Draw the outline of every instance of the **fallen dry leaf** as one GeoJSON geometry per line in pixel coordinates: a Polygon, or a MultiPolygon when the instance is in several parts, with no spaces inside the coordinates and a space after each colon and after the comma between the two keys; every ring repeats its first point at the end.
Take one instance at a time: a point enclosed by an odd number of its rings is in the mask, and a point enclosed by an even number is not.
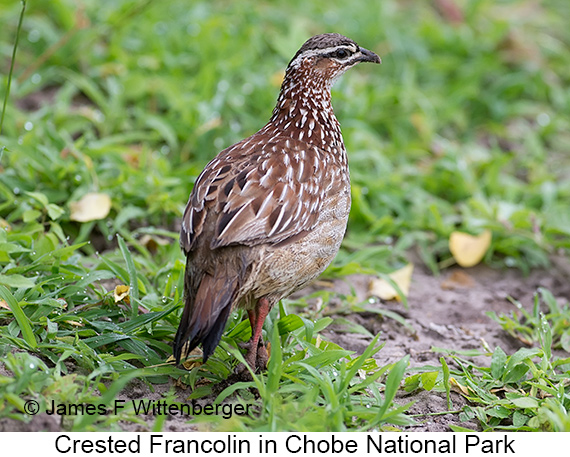
{"type": "Polygon", "coordinates": [[[543,58],[540,47],[527,39],[525,34],[521,31],[516,29],[511,29],[503,40],[498,44],[498,49],[504,62],[521,65],[527,65],[531,64],[538,68],[543,64],[543,58]]]}
{"type": "Polygon", "coordinates": [[[5,309],[10,310],[10,308],[7,303],[7,302],[1,299],[0,300],[0,308],[4,308],[5,309]]]}
{"type": "MultiPolygon", "coordinates": [[[[394,300],[401,301],[402,298],[393,286],[387,281],[381,278],[374,278],[370,280],[369,287],[369,295],[376,296],[383,300],[394,300]]],[[[395,282],[405,296],[408,297],[414,265],[410,263],[404,267],[389,274],[388,277],[395,282]]]]}
{"type": "Polygon", "coordinates": [[[201,358],[197,359],[195,358],[191,358],[193,359],[188,359],[183,362],[182,365],[187,371],[191,371],[194,368],[203,365],[203,362],[201,358]]]}
{"type": "Polygon", "coordinates": [[[470,275],[463,271],[459,270],[454,270],[449,276],[449,277],[441,282],[441,288],[444,290],[453,290],[459,288],[471,288],[475,286],[475,281],[470,275]]]}
{"type": "Polygon", "coordinates": [[[454,378],[450,376],[449,380],[449,384],[457,389],[462,393],[467,396],[468,395],[470,395],[470,391],[469,387],[461,384],[454,378]]]}
{"type": "MultiPolygon", "coordinates": [[[[182,348],[182,359],[186,359],[182,362],[182,366],[189,371],[196,367],[203,365],[203,353],[201,349],[197,347],[188,353],[189,342],[187,342],[182,348]]],[[[167,363],[176,361],[173,355],[172,355],[167,358],[167,363]]]]}
{"type": "Polygon", "coordinates": [[[86,222],[103,219],[108,215],[111,208],[111,200],[108,194],[100,193],[88,193],[82,197],[79,201],[71,203],[70,206],[71,211],[70,218],[71,220],[79,222],[86,222]]]}
{"type": "Polygon", "coordinates": [[[126,285],[117,285],[114,290],[114,295],[115,303],[117,303],[123,300],[126,304],[130,304],[130,299],[129,295],[130,287],[126,285]]]}
{"type": "Polygon", "coordinates": [[[201,125],[196,129],[196,134],[198,135],[202,135],[211,130],[218,127],[222,124],[222,120],[220,116],[215,116],[201,125]]]}
{"type": "Polygon", "coordinates": [[[315,347],[323,349],[320,347],[322,343],[323,342],[321,337],[320,334],[317,334],[315,341],[315,347]]]}
{"type": "Polygon", "coordinates": [[[84,327],[84,324],[80,322],[71,320],[65,320],[63,321],[73,326],[78,327],[84,327]]]}
{"type": "Polygon", "coordinates": [[[139,144],[133,144],[135,145],[130,145],[122,155],[123,158],[131,167],[136,169],[139,168],[140,163],[140,159],[142,155],[143,146],[139,144]]]}
{"type": "Polygon", "coordinates": [[[0,218],[0,228],[2,228],[6,230],[6,231],[10,231],[11,229],[11,227],[9,223],[4,219],[0,218]]]}
{"type": "Polygon", "coordinates": [[[140,239],[140,244],[144,246],[152,253],[156,252],[159,246],[164,246],[170,244],[169,240],[156,236],[152,236],[148,234],[144,234],[140,239]]]}
{"type": "Polygon", "coordinates": [[[485,230],[480,235],[476,236],[461,232],[456,231],[451,234],[449,240],[449,248],[451,253],[458,264],[463,267],[470,267],[478,264],[483,258],[491,243],[492,235],[490,230],[485,230]]]}

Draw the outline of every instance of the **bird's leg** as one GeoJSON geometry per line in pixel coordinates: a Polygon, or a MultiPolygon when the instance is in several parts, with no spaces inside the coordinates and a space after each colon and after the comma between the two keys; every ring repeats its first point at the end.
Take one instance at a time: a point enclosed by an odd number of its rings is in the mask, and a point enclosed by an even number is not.
{"type": "Polygon", "coordinates": [[[261,298],[258,302],[256,309],[256,314],[255,329],[252,335],[253,343],[257,347],[257,351],[255,363],[257,368],[261,370],[266,370],[268,359],[268,354],[261,334],[263,325],[266,318],[269,313],[271,307],[267,298],[261,298]]]}
{"type": "Polygon", "coordinates": [[[252,337],[253,335],[253,330],[255,326],[257,316],[256,315],[255,309],[248,309],[247,312],[251,328],[252,328],[252,337]]]}
{"type": "Polygon", "coordinates": [[[244,358],[253,369],[259,368],[264,370],[266,367],[268,357],[261,335],[263,324],[269,312],[270,306],[267,298],[260,298],[254,310],[248,310],[248,315],[250,319],[250,323],[252,330],[252,336],[248,344],[248,350],[244,358]]]}
{"type": "MultiPolygon", "coordinates": [[[[257,318],[256,314],[255,309],[248,309],[247,312],[249,320],[250,325],[252,329],[252,335],[253,337],[253,330],[255,327],[256,320],[257,318]]],[[[250,339],[246,342],[242,342],[238,343],[238,346],[243,349],[247,349],[248,350],[247,354],[249,354],[251,345],[252,338],[251,336],[250,339]]],[[[254,364],[252,367],[255,368],[254,364]]]]}

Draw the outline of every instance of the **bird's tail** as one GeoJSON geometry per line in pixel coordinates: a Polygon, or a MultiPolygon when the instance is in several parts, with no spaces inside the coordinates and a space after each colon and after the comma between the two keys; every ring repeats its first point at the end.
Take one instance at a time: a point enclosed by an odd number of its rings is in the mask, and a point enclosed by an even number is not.
{"type": "MultiPolygon", "coordinates": [[[[197,290],[189,286],[193,279],[187,277],[185,283],[185,306],[179,326],[174,341],[173,350],[177,365],[182,357],[182,350],[186,342],[189,341],[188,352],[195,348],[201,343],[203,351],[203,361],[205,362],[214,351],[220,340],[239,288],[239,280],[238,275],[229,275],[226,268],[217,269],[213,276],[205,273],[200,280],[197,290]],[[193,294],[191,289],[196,290],[193,294]]],[[[186,275],[191,274],[187,264],[186,275]]]]}

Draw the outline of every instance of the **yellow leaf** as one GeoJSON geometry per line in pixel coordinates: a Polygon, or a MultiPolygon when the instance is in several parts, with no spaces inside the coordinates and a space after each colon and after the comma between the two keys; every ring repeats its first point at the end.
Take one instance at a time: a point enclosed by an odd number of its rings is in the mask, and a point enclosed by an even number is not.
{"type": "Polygon", "coordinates": [[[170,244],[169,240],[156,236],[152,236],[145,233],[140,239],[140,244],[144,246],[152,253],[156,252],[159,246],[165,246],[170,244]]]}
{"type": "MultiPolygon", "coordinates": [[[[401,301],[402,298],[393,286],[387,281],[381,278],[374,278],[370,280],[369,289],[369,294],[376,296],[383,300],[394,300],[401,301]]],[[[401,289],[402,293],[407,297],[409,293],[414,264],[410,263],[400,269],[395,271],[388,275],[391,280],[395,282],[397,286],[401,289]]]]}
{"type": "MultiPolygon", "coordinates": [[[[193,351],[188,352],[189,343],[187,341],[182,348],[181,354],[181,358],[185,360],[182,361],[182,366],[189,371],[196,367],[203,365],[203,353],[201,349],[197,347],[192,350],[193,351]]],[[[170,355],[166,362],[174,362],[175,360],[174,356],[170,355]]]]}
{"type": "Polygon", "coordinates": [[[71,320],[65,320],[63,321],[73,326],[80,327],[84,327],[84,324],[80,322],[71,320]]]}
{"type": "Polygon", "coordinates": [[[194,368],[203,365],[203,363],[202,359],[186,359],[182,364],[182,365],[187,371],[191,371],[194,368]]]}
{"type": "Polygon", "coordinates": [[[315,346],[319,349],[322,342],[322,339],[320,335],[321,334],[317,334],[315,342],[315,346]]]}
{"type": "Polygon", "coordinates": [[[492,235],[490,230],[485,230],[480,235],[476,236],[461,232],[456,231],[451,234],[449,240],[449,248],[451,253],[458,264],[463,267],[470,267],[478,264],[483,258],[491,243],[492,235]]]}
{"type": "Polygon", "coordinates": [[[0,308],[4,308],[5,309],[10,310],[10,308],[7,303],[7,302],[1,299],[0,300],[0,308]]]}
{"type": "Polygon", "coordinates": [[[88,193],[82,197],[79,201],[71,203],[70,206],[71,211],[70,218],[71,220],[81,222],[86,222],[103,219],[107,216],[111,208],[111,200],[108,194],[100,193],[88,193]]]}
{"type": "Polygon", "coordinates": [[[119,285],[115,287],[114,291],[114,295],[115,303],[117,303],[121,301],[123,301],[128,304],[130,304],[130,299],[129,295],[130,287],[126,285],[119,285]]]}
{"type": "Polygon", "coordinates": [[[471,288],[475,286],[475,280],[468,274],[462,270],[454,270],[449,276],[449,277],[441,282],[441,288],[444,290],[453,290],[459,288],[471,288]]]}
{"type": "Polygon", "coordinates": [[[459,383],[455,378],[451,377],[449,379],[449,384],[453,387],[457,388],[459,390],[465,395],[470,395],[470,391],[469,387],[459,383]]]}
{"type": "Polygon", "coordinates": [[[196,134],[198,135],[202,135],[205,133],[222,125],[222,120],[220,116],[215,116],[201,125],[196,129],[196,134]]]}

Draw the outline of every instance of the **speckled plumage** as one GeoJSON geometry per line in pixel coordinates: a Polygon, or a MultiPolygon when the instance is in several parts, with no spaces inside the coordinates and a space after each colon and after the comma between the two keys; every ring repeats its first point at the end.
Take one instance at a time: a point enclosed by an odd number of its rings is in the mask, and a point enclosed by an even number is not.
{"type": "Polygon", "coordinates": [[[347,158],[339,124],[333,112],[330,97],[330,89],[335,79],[356,63],[364,61],[379,63],[379,57],[340,34],[322,34],[309,39],[300,49],[288,65],[280,93],[270,121],[258,132],[219,153],[205,168],[196,181],[183,217],[180,242],[187,259],[185,282],[185,307],[174,345],[175,359],[180,360],[183,345],[189,340],[189,350],[202,343],[205,361],[210,356],[218,343],[231,310],[238,306],[248,310],[252,329],[252,338],[246,359],[250,365],[262,367],[264,348],[258,345],[264,318],[275,303],[314,280],[330,263],[338,251],[345,232],[350,206],[350,185],[347,158]]]}

